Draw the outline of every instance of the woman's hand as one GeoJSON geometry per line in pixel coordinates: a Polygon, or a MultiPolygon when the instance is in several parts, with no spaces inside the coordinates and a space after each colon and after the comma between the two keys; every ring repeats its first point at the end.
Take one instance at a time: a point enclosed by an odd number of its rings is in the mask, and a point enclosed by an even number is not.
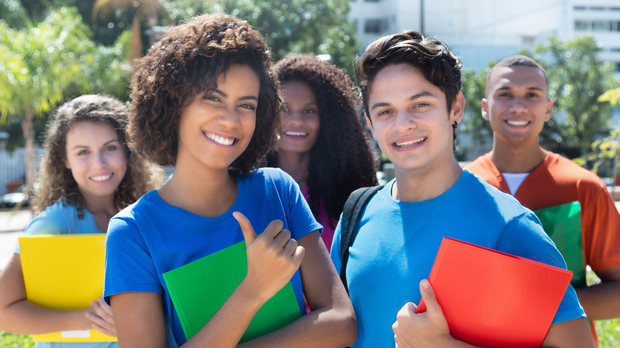
{"type": "Polygon", "coordinates": [[[250,222],[242,213],[234,212],[233,215],[240,225],[246,243],[248,264],[248,273],[243,281],[256,295],[264,303],[272,297],[289,282],[295,272],[299,268],[305,253],[304,248],[297,245],[297,241],[291,238],[291,233],[283,227],[282,221],[276,219],[270,223],[261,235],[257,236],[250,222]]]}

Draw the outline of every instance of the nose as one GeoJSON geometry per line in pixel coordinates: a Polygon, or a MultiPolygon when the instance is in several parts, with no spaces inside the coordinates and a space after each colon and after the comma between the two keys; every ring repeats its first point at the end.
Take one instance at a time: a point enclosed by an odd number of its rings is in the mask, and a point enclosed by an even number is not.
{"type": "Polygon", "coordinates": [[[517,97],[515,97],[509,108],[509,111],[515,113],[519,113],[527,111],[527,107],[526,105],[521,98],[517,97]]]}
{"type": "Polygon", "coordinates": [[[294,124],[298,124],[303,123],[304,119],[300,111],[292,111],[292,110],[285,113],[284,112],[283,117],[282,119],[284,124],[289,124],[287,125],[294,124]]]}
{"type": "Polygon", "coordinates": [[[402,132],[406,132],[417,127],[416,119],[405,110],[397,110],[397,114],[395,116],[395,122],[394,124],[395,130],[402,132]]]}
{"type": "Polygon", "coordinates": [[[230,129],[230,128],[234,128],[239,125],[239,115],[238,115],[236,110],[231,110],[227,109],[222,111],[218,119],[219,123],[223,126],[230,129]]]}
{"type": "Polygon", "coordinates": [[[96,154],[94,161],[95,161],[94,164],[95,167],[105,167],[107,164],[107,162],[104,154],[103,151],[97,151],[96,154]]]}

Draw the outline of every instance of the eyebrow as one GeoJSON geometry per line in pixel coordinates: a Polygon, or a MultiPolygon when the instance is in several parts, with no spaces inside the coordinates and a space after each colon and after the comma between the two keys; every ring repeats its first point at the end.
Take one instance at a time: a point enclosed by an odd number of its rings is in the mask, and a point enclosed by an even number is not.
{"type": "MultiPolygon", "coordinates": [[[[258,101],[257,97],[253,96],[245,96],[238,99],[239,101],[246,100],[253,100],[257,102],[259,102],[258,101]]],[[[222,91],[216,88],[215,87],[212,91],[219,94],[225,98],[228,98],[228,95],[222,91]]]]}
{"type": "MultiPolygon", "coordinates": [[[[110,140],[103,144],[102,146],[104,146],[114,142],[116,142],[120,143],[120,141],[116,138],[111,140],[110,140]]],[[[89,146],[83,145],[75,145],[72,150],[74,149],[81,148],[89,148],[89,146]]]]}
{"type": "MultiPolygon", "coordinates": [[[[528,90],[531,90],[544,91],[543,88],[535,86],[525,88],[528,90]]],[[[507,90],[511,90],[512,88],[508,86],[504,86],[497,89],[497,91],[507,90]]]]}
{"type": "MultiPolygon", "coordinates": [[[[427,91],[423,91],[410,97],[409,100],[410,101],[426,96],[434,97],[436,96],[427,91]]],[[[378,102],[374,104],[373,105],[370,109],[371,110],[372,110],[379,107],[387,106],[391,105],[388,103],[382,102],[378,102]]]]}

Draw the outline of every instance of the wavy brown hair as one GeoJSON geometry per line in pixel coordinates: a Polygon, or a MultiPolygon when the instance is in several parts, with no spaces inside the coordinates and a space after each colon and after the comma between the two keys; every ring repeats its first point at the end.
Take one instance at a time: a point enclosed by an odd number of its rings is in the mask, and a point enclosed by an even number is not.
{"type": "Polygon", "coordinates": [[[113,98],[100,95],[82,95],[60,106],[50,120],[46,128],[44,147],[46,152],[42,160],[38,181],[38,188],[35,192],[34,199],[34,209],[37,213],[54,204],[63,197],[65,200],[64,204],[76,206],[79,219],[83,218],[84,199],[72,174],[71,170],[65,167],[67,157],[66,142],[67,134],[75,123],[84,122],[98,122],[110,125],[116,131],[119,141],[123,146],[127,162],[127,170],[121,182],[115,192],[114,199],[115,208],[120,210],[134,202],[144,194],[161,183],[162,171],[148,163],[129,148],[126,144],[127,135],[126,128],[128,121],[127,110],[123,104],[113,98]]]}
{"type": "MultiPolygon", "coordinates": [[[[329,63],[310,56],[300,55],[290,55],[279,61],[275,66],[276,74],[281,85],[292,81],[307,83],[315,94],[319,111],[320,125],[318,138],[312,149],[307,183],[310,200],[309,204],[314,214],[318,215],[321,199],[324,203],[330,219],[338,220],[348,196],[357,188],[376,185],[376,164],[357,109],[360,105],[360,100],[355,91],[353,83],[344,71],[329,63]]],[[[277,166],[277,161],[274,157],[269,163],[277,166]]]]}
{"type": "Polygon", "coordinates": [[[243,176],[264,164],[267,154],[275,146],[280,119],[281,102],[278,92],[278,84],[272,73],[271,54],[262,36],[247,23],[228,15],[216,14],[195,17],[185,24],[174,27],[168,31],[167,36],[151,48],[146,55],[137,62],[138,67],[131,81],[131,105],[129,131],[132,147],[145,157],[161,165],[168,166],[175,165],[178,146],[178,127],[183,110],[193,101],[196,95],[217,87],[217,77],[227,72],[231,65],[247,65],[256,73],[260,81],[255,131],[247,148],[229,167],[230,175],[243,176]]]}

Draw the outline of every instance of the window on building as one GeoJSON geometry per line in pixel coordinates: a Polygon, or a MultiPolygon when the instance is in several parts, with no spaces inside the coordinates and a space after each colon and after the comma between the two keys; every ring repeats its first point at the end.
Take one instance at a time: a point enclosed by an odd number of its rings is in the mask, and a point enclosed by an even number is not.
{"type": "Polygon", "coordinates": [[[382,0],[363,0],[366,2],[379,2],[382,0]]]}
{"type": "Polygon", "coordinates": [[[365,33],[370,34],[380,34],[383,30],[383,25],[384,21],[380,19],[367,19],[365,22],[364,31],[365,33]]]}
{"type": "Polygon", "coordinates": [[[605,11],[606,9],[605,7],[595,6],[591,6],[590,9],[592,11],[605,11]]]}
{"type": "Polygon", "coordinates": [[[620,72],[620,62],[615,62],[614,64],[613,62],[614,70],[612,71],[616,72],[620,72]]]}
{"type": "Polygon", "coordinates": [[[620,21],[614,21],[612,22],[612,26],[611,30],[614,31],[620,31],[620,21]]]}
{"type": "Polygon", "coordinates": [[[596,21],[592,21],[592,30],[595,31],[609,31],[610,26],[610,22],[609,21],[605,21],[597,20],[596,21]]]}
{"type": "Polygon", "coordinates": [[[610,7],[609,10],[612,11],[620,11],[620,7],[610,7]]]}
{"type": "Polygon", "coordinates": [[[574,6],[574,10],[577,11],[585,11],[586,9],[586,7],[584,6],[574,6]]]}
{"type": "Polygon", "coordinates": [[[613,47],[609,49],[611,51],[609,52],[615,53],[619,53],[620,51],[620,47],[613,47]]]}
{"type": "Polygon", "coordinates": [[[588,21],[581,20],[577,20],[575,21],[575,25],[574,27],[575,31],[586,31],[589,29],[588,26],[588,21]]]}

